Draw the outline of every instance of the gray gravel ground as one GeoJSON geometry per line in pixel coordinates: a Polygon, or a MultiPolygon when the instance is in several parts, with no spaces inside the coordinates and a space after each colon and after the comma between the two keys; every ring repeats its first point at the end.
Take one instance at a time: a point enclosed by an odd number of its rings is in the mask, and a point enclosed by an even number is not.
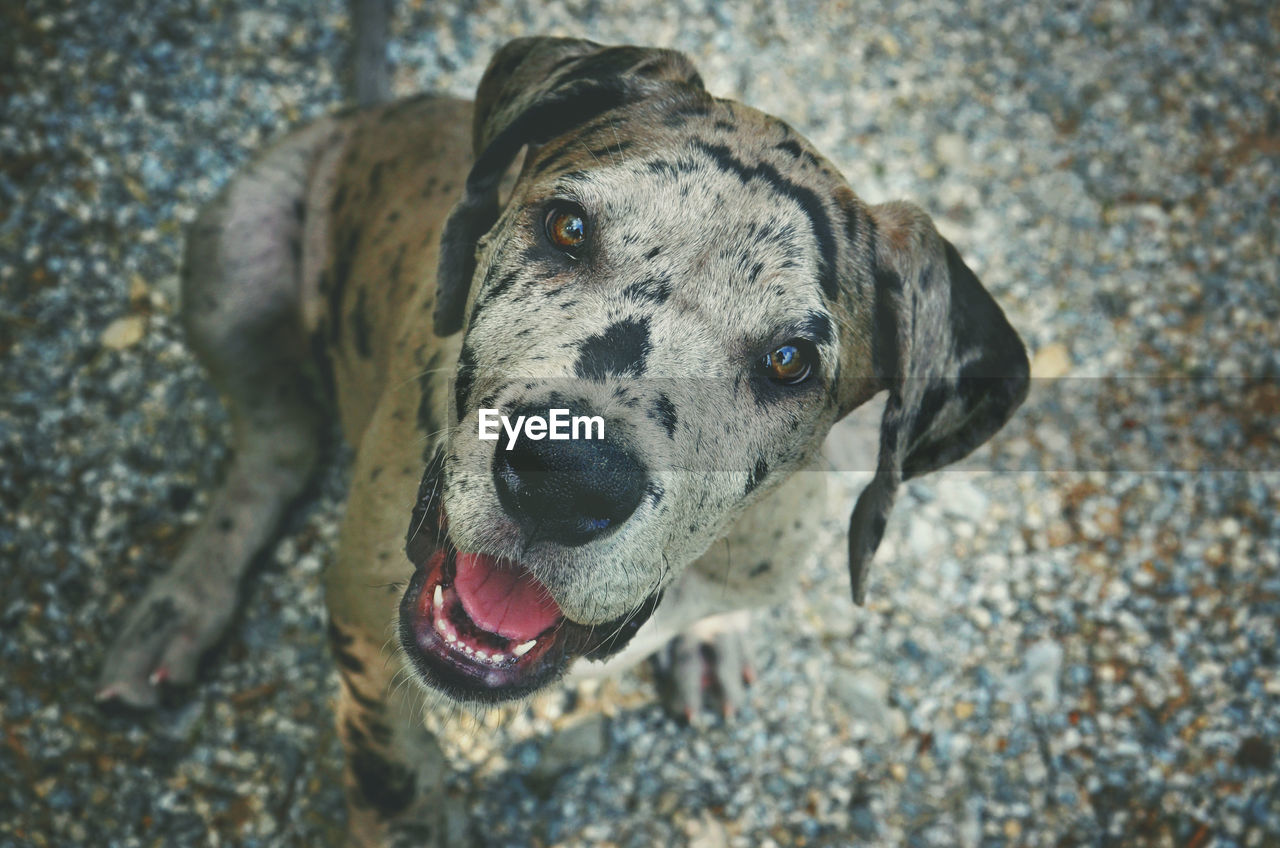
{"type": "MultiPolygon", "coordinates": [[[[849,604],[839,534],[865,459],[840,439],[828,555],[780,607],[758,617],[759,680],[739,721],[698,733],[666,720],[639,672],[576,698],[545,697],[491,747],[459,744],[455,804],[471,803],[480,845],[549,845],[1280,846],[1280,685],[1276,623],[1280,615],[1280,372],[1276,220],[1280,198],[1280,9],[1274,3],[1178,2],[699,3],[437,2],[403,2],[395,26],[396,91],[471,92],[490,53],[508,37],[542,31],[673,46],[693,55],[712,90],[782,116],[812,138],[869,201],[906,197],[926,206],[1002,303],[1034,351],[1037,384],[1025,412],[962,469],[912,483],[896,511],[863,609],[849,604]]],[[[184,224],[261,142],[338,104],[347,27],[341,2],[83,2],[0,4],[0,360],[0,845],[318,845],[335,841],[343,823],[318,572],[330,556],[343,483],[338,464],[263,563],[241,620],[194,693],[154,716],[102,716],[89,701],[103,646],[147,581],[164,567],[207,499],[227,450],[227,417],[182,343],[170,301],[184,224]]]]}

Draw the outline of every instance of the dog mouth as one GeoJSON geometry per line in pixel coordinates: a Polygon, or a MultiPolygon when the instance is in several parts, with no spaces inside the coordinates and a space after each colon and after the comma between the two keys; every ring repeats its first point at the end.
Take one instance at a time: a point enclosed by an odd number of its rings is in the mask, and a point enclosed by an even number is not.
{"type": "MultiPolygon", "coordinates": [[[[481,553],[459,552],[448,539],[447,531],[437,535],[445,541],[418,566],[400,604],[400,641],[414,668],[426,683],[460,700],[494,702],[521,698],[560,678],[575,658],[605,659],[621,650],[652,613],[661,597],[661,589],[653,593],[632,613],[611,622],[587,626],[570,620],[545,587],[529,570],[516,561],[481,553]]],[[[438,525],[443,532],[447,522],[440,508],[438,525]]]]}

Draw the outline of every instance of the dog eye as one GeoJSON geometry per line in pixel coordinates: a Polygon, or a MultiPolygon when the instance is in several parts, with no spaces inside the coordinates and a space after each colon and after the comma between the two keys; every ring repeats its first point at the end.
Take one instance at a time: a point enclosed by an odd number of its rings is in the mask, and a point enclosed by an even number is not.
{"type": "Polygon", "coordinates": [[[551,243],[562,250],[572,254],[586,243],[587,235],[587,227],[583,211],[574,205],[555,205],[548,211],[545,221],[546,234],[551,243]]]}
{"type": "Polygon", "coordinates": [[[760,367],[764,374],[774,381],[787,385],[795,385],[804,381],[810,376],[816,352],[811,343],[804,340],[796,339],[784,343],[762,357],[760,367]]]}

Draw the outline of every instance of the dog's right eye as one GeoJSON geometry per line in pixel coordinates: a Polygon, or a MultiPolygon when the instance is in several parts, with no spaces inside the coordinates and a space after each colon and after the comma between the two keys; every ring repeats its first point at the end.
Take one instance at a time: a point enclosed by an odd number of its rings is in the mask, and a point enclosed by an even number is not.
{"type": "Polygon", "coordinates": [[[582,248],[587,239],[588,231],[583,211],[574,204],[555,205],[549,210],[545,219],[545,230],[547,237],[554,246],[572,255],[582,248]]]}
{"type": "Polygon", "coordinates": [[[813,362],[816,358],[816,352],[811,342],[800,339],[793,339],[779,346],[762,357],[759,363],[760,370],[772,380],[783,385],[797,385],[805,381],[812,373],[813,362]]]}

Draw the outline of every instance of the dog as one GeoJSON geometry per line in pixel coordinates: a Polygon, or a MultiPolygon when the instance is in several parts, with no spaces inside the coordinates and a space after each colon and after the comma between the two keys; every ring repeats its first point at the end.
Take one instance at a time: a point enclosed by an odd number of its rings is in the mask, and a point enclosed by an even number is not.
{"type": "MultiPolygon", "coordinates": [[[[988,292],[921,210],[904,202],[867,206],[809,142],[780,120],[708,93],[692,63],[679,52],[560,38],[522,38],[506,44],[487,66],[474,103],[431,95],[342,112],[295,131],[241,172],[199,216],[188,236],[181,311],[189,341],[232,408],[236,450],[225,481],[171,569],[149,588],[106,657],[98,698],[147,707],[165,687],[192,681],[200,655],[223,634],[237,603],[241,576],[311,475],[333,414],[356,453],[337,560],[325,573],[331,640],[342,683],[338,711],[352,838],[357,844],[445,840],[439,747],[417,716],[421,687],[459,701],[493,703],[528,697],[577,666],[620,668],[676,640],[674,676],[690,713],[699,704],[703,639],[731,638],[740,611],[771,602],[793,582],[822,514],[823,474],[806,474],[833,423],[885,390],[876,472],[851,513],[848,553],[855,602],[900,483],[960,459],[997,432],[1026,396],[1029,370],[1024,345],[988,292]],[[541,438],[528,422],[557,413],[600,423],[598,438],[541,438]],[[484,439],[482,414],[526,422],[513,438],[484,439]],[[389,633],[396,643],[395,662],[383,662],[389,633]],[[418,686],[390,687],[398,673],[418,686]]],[[[725,686],[742,670],[713,668],[725,686]]]]}

